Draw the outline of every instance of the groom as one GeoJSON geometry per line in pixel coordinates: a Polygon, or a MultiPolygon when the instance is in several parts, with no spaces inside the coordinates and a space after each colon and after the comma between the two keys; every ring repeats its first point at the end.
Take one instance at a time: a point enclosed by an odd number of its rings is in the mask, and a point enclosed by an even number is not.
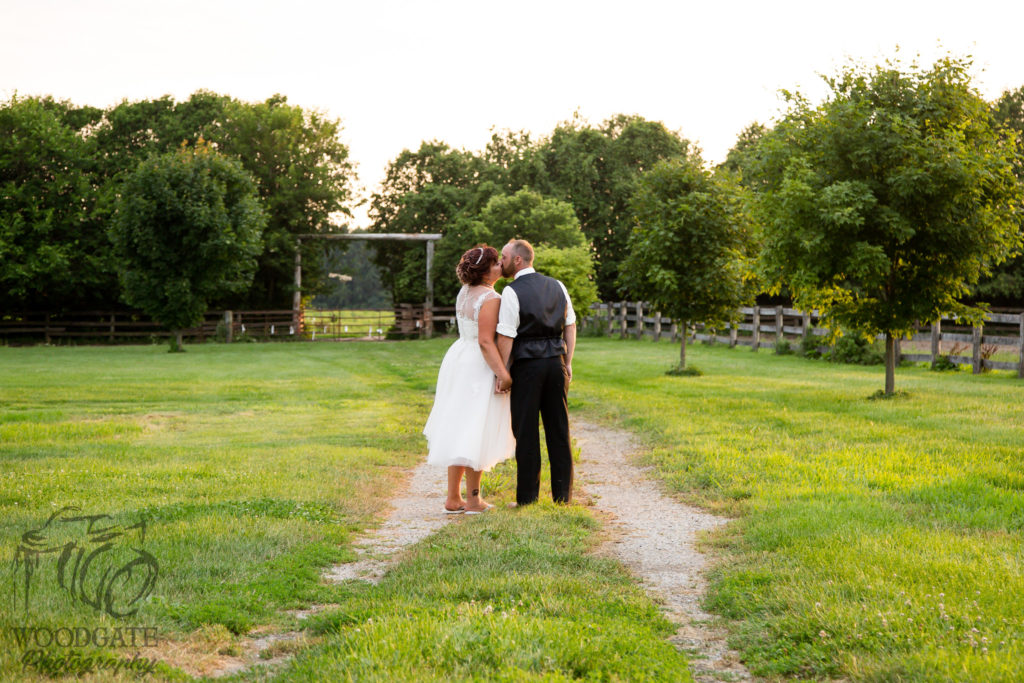
{"type": "Polygon", "coordinates": [[[507,366],[511,360],[511,416],[513,433],[516,439],[517,484],[516,501],[519,506],[534,502],[538,499],[541,467],[538,414],[543,421],[550,465],[552,496],[555,502],[567,503],[572,499],[573,467],[570,445],[567,394],[572,375],[572,360],[576,338],[576,318],[567,290],[560,281],[538,273],[533,268],[534,250],[526,240],[512,240],[502,248],[501,262],[503,277],[515,279],[504,288],[497,327],[499,352],[507,366]]]}

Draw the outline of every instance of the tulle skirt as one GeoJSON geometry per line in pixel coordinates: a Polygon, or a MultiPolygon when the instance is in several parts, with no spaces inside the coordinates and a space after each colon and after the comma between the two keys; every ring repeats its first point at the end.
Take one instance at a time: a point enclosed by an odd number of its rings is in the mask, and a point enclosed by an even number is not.
{"type": "Polygon", "coordinates": [[[442,466],[466,466],[476,470],[488,471],[496,464],[514,455],[515,443],[511,427],[509,394],[495,394],[494,389],[495,376],[482,355],[477,342],[460,339],[454,342],[445,355],[439,371],[433,407],[423,431],[428,441],[428,464],[442,466]]]}

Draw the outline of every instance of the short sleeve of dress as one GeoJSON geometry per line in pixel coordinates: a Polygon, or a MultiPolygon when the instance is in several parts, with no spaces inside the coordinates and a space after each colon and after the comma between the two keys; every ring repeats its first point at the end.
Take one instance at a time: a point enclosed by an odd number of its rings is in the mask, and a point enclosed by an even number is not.
{"type": "Polygon", "coordinates": [[[501,296],[491,289],[487,289],[475,300],[473,308],[473,320],[478,320],[480,310],[485,302],[496,299],[501,299],[501,296]]]}

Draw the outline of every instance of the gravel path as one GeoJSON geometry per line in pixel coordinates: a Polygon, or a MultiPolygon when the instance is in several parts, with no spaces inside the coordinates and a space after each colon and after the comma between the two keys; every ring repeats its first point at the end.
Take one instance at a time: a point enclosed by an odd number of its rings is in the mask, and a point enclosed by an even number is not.
{"type": "Polygon", "coordinates": [[[450,519],[460,515],[443,515],[443,510],[447,487],[447,473],[445,468],[427,465],[425,461],[414,469],[407,489],[394,499],[394,507],[386,522],[360,539],[355,546],[356,552],[363,557],[355,562],[334,566],[323,574],[326,581],[339,582],[351,579],[361,579],[376,583],[383,577],[395,553],[425,538],[445,524],[450,519]]]}
{"type": "Polygon", "coordinates": [[[696,681],[750,680],[751,676],[739,661],[738,653],[728,649],[724,632],[710,625],[714,618],[700,609],[699,602],[706,589],[703,573],[707,559],[694,547],[698,533],[721,526],[729,521],[678,502],[664,495],[642,470],[629,462],[629,456],[639,449],[629,433],[574,420],[572,435],[581,449],[581,459],[577,475],[579,487],[591,497],[594,507],[612,515],[612,537],[606,550],[630,569],[648,591],[663,602],[671,620],[681,625],[672,641],[689,653],[692,672],[696,681]]]}
{"type": "MultiPolygon", "coordinates": [[[[581,461],[577,471],[577,488],[581,498],[589,497],[596,509],[606,513],[613,534],[601,551],[614,556],[631,570],[648,592],[664,603],[670,619],[681,626],[672,641],[689,654],[692,672],[698,682],[751,679],[735,653],[727,648],[724,633],[710,625],[714,618],[700,610],[699,601],[706,588],[702,575],[707,561],[694,547],[697,533],[719,526],[729,521],[680,503],[662,494],[642,470],[629,462],[629,456],[639,449],[629,433],[574,420],[571,433],[581,448],[581,461]]],[[[326,581],[339,582],[355,579],[378,583],[400,551],[432,534],[454,517],[442,514],[446,487],[446,470],[423,463],[414,469],[406,490],[394,498],[394,507],[385,523],[360,538],[354,546],[361,559],[332,567],[323,574],[326,581]]],[[[250,639],[242,645],[247,655],[206,674],[216,676],[237,671],[259,661],[260,652],[276,640],[300,637],[297,632],[250,639]]],[[[300,619],[327,606],[317,606],[296,614],[300,619]]]]}

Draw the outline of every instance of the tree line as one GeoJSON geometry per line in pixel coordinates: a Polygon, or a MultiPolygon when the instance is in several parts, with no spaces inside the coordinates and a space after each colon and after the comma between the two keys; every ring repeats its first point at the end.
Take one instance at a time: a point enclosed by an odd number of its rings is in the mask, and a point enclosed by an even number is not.
{"type": "MultiPolygon", "coordinates": [[[[563,279],[581,310],[593,301],[643,298],[678,320],[719,324],[760,292],[787,297],[800,307],[822,309],[835,330],[888,337],[887,391],[892,391],[892,342],[918,321],[953,313],[970,322],[985,313],[978,297],[1020,301],[1024,293],[1021,247],[1023,87],[988,104],[971,84],[969,59],[947,56],[931,65],[851,64],[826,80],[832,94],[816,106],[797,93],[784,93],[788,107],[772,125],[753,124],[742,133],[724,163],[713,169],[683,135],[639,116],[617,115],[596,126],[575,117],[536,140],[524,132],[496,132],[483,150],[475,153],[432,140],[397,155],[370,204],[371,232],[441,232],[433,273],[436,302],[450,305],[458,288],[453,267],[461,251],[483,241],[497,246],[516,236],[533,241],[545,272],[563,279]]],[[[253,104],[201,91],[182,103],[168,97],[98,109],[42,98],[13,98],[0,108],[0,310],[103,307],[120,298],[179,328],[201,307],[282,308],[291,305],[295,235],[331,231],[330,215],[348,213],[354,175],[338,122],[288,104],[281,95],[253,104]]],[[[374,251],[382,283],[394,302],[423,302],[425,253],[419,246],[382,242],[374,251]]],[[[303,241],[304,291],[322,294],[337,257],[327,258],[321,241],[303,241]]]]}
{"type": "MultiPolygon", "coordinates": [[[[164,282],[163,309],[182,296],[223,308],[276,309],[291,307],[296,234],[332,231],[331,215],[350,215],[355,175],[338,121],[291,104],[281,94],[253,104],[215,93],[200,91],[180,103],[169,97],[120,104],[103,109],[42,97],[13,97],[0,106],[0,311],[43,310],[53,312],[107,308],[121,301],[134,305],[158,295],[156,282],[142,293],[145,266],[160,263],[173,282],[164,282]],[[132,232],[124,217],[150,221],[148,238],[132,232]],[[207,281],[194,287],[184,274],[204,271],[207,281]],[[188,231],[186,221],[200,221],[205,231],[188,231]]],[[[304,279],[313,291],[322,288],[326,275],[319,245],[307,242],[304,279]]]]}
{"type": "MultiPolygon", "coordinates": [[[[928,66],[889,61],[874,66],[851,63],[825,80],[832,94],[816,106],[799,93],[785,92],[786,111],[770,126],[756,123],[744,130],[725,162],[712,169],[681,135],[638,117],[615,117],[597,128],[574,119],[534,142],[525,134],[496,134],[481,153],[453,150],[438,141],[404,152],[390,165],[383,190],[372,198],[373,231],[442,231],[453,254],[438,261],[435,282],[443,283],[440,299],[456,291],[450,269],[457,251],[477,241],[500,244],[512,233],[562,253],[581,253],[575,277],[538,255],[538,264],[584,298],[595,294],[604,300],[645,299],[674,319],[714,326],[728,321],[760,292],[790,298],[797,307],[822,310],[829,326],[846,334],[886,337],[886,395],[894,386],[894,341],[912,330],[916,321],[956,314],[965,322],[980,322],[987,310],[980,297],[1019,302],[1024,297],[1024,263],[1021,256],[1024,181],[1021,135],[1024,133],[1024,88],[1008,92],[991,104],[971,84],[969,59],[947,56],[928,66]],[[593,281],[597,290],[588,295],[579,282],[593,281]],[[547,212],[545,219],[532,220],[534,212],[547,212]]],[[[378,258],[396,300],[422,300],[422,256],[408,249],[381,250],[378,258]]],[[[679,368],[685,367],[685,334],[679,368]]]]}

